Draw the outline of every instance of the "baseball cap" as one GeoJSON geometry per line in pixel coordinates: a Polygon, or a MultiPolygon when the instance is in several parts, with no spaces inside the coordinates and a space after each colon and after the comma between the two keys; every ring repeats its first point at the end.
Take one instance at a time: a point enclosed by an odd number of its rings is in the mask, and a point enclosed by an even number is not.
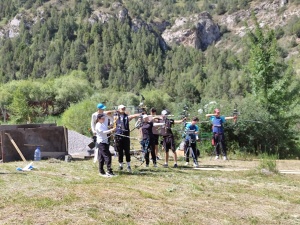
{"type": "Polygon", "coordinates": [[[163,110],[161,113],[161,115],[167,115],[168,113],[168,111],[167,110],[163,110]]]}
{"type": "Polygon", "coordinates": [[[98,114],[97,117],[97,119],[100,119],[106,115],[102,114],[98,114]]]}
{"type": "Polygon", "coordinates": [[[143,119],[148,118],[148,115],[143,115],[143,119]]]}
{"type": "Polygon", "coordinates": [[[216,113],[220,112],[221,111],[217,108],[213,111],[216,113]]]}
{"type": "Polygon", "coordinates": [[[100,103],[97,105],[98,110],[99,109],[106,109],[106,106],[104,104],[100,103]]]}
{"type": "Polygon", "coordinates": [[[119,105],[118,108],[118,109],[122,109],[127,107],[123,105],[119,105]]]}

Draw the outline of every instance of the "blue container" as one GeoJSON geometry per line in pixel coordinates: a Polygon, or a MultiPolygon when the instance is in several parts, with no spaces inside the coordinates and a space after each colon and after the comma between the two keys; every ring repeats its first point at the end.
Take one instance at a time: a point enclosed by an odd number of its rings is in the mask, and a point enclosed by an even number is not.
{"type": "Polygon", "coordinates": [[[40,147],[37,147],[34,153],[34,161],[40,161],[41,159],[41,154],[40,147]]]}

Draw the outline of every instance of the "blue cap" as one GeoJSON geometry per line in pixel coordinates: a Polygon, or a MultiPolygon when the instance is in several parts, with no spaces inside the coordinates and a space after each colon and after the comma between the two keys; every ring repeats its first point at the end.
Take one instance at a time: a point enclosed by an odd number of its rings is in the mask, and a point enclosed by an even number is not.
{"type": "Polygon", "coordinates": [[[106,109],[106,106],[104,104],[100,103],[97,105],[98,110],[99,109],[106,109]]]}

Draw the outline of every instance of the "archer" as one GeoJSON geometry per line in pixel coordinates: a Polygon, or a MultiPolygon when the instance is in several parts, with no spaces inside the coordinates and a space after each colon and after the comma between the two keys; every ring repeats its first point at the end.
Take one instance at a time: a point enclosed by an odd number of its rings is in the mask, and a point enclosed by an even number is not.
{"type": "Polygon", "coordinates": [[[216,155],[215,159],[219,159],[220,151],[220,147],[222,150],[223,156],[223,160],[227,160],[227,151],[226,146],[224,133],[224,129],[223,125],[226,121],[227,120],[231,119],[236,120],[237,116],[231,116],[227,117],[223,116],[220,115],[220,111],[219,109],[215,109],[214,112],[214,114],[206,114],[206,117],[210,117],[210,121],[212,122],[212,127],[213,137],[212,142],[215,148],[215,151],[216,155]]]}

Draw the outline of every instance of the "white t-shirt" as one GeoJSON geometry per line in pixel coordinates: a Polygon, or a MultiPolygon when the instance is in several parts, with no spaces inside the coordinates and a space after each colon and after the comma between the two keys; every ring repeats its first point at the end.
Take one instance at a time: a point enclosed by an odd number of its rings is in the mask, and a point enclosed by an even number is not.
{"type": "Polygon", "coordinates": [[[97,141],[98,145],[100,143],[104,143],[108,144],[108,141],[107,134],[111,132],[110,131],[107,126],[103,123],[97,122],[95,128],[97,137],[97,141]]]}

